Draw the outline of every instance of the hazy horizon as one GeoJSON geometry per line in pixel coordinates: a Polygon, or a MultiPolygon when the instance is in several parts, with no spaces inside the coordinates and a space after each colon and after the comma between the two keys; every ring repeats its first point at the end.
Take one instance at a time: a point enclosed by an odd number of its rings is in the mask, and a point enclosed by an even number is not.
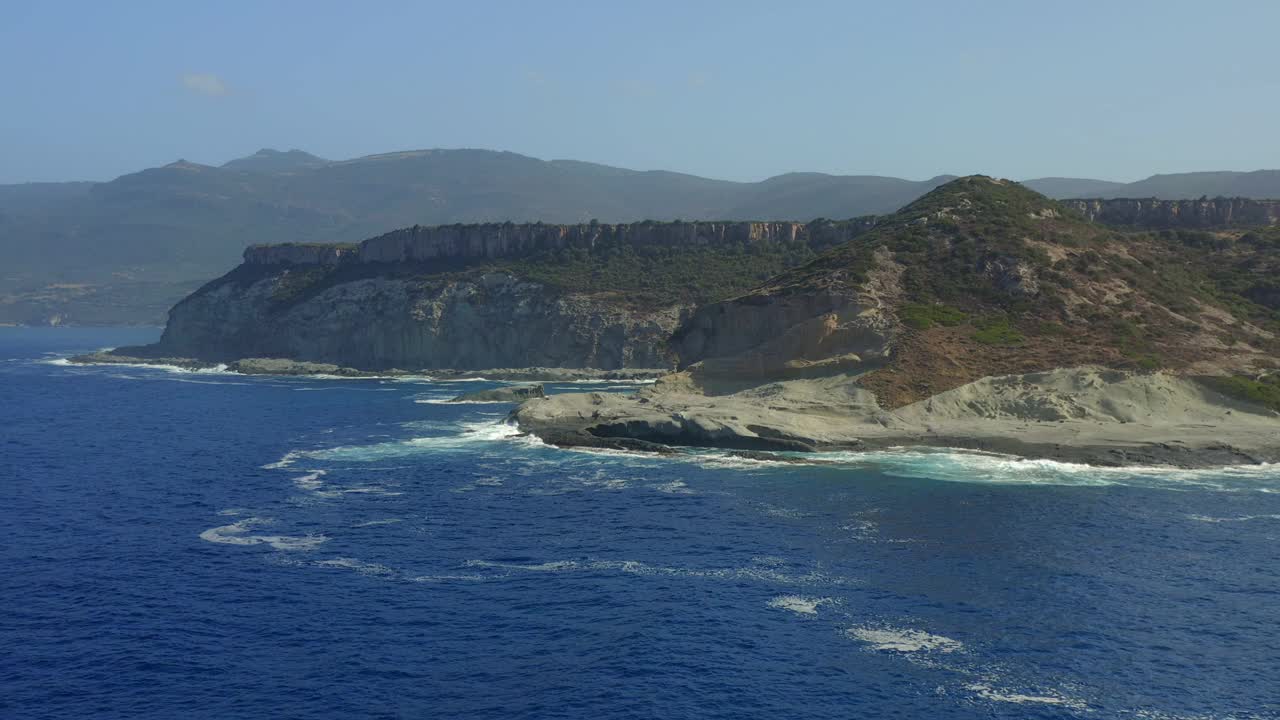
{"type": "Polygon", "coordinates": [[[82,2],[17,6],[0,29],[0,67],[10,103],[0,121],[0,182],[100,181],[181,158],[213,166],[264,148],[298,148],[333,160],[417,148],[482,148],[642,170],[659,169],[737,181],[754,181],[792,171],[919,178],[979,172],[1008,178],[1071,177],[1132,181],[1157,173],[1280,168],[1280,148],[1268,141],[1280,108],[1269,48],[1280,5],[1236,1],[1213,9],[1189,2],[1080,3],[1069,12],[997,2],[976,10],[920,1],[890,6],[819,2],[786,10],[761,3],[646,4],[643,8],[503,3],[481,7],[390,2],[367,8],[324,3],[234,4],[212,7],[140,3],[114,7],[82,2]]]}
{"type": "Polygon", "coordinates": [[[6,181],[0,184],[35,184],[51,182],[107,182],[118,177],[151,168],[161,167],[183,161],[206,166],[219,167],[234,160],[247,158],[263,151],[285,152],[302,151],[328,162],[347,162],[384,155],[421,152],[475,151],[510,153],[548,162],[570,161],[586,163],[639,172],[670,172],[693,175],[707,179],[743,183],[754,183],[789,174],[816,174],[836,177],[847,176],[885,177],[920,182],[947,176],[962,177],[976,175],[983,175],[1021,182],[1031,180],[1060,179],[1083,179],[1122,183],[1136,182],[1154,176],[1206,172],[1230,172],[1245,173],[1277,169],[1272,167],[1240,168],[1212,167],[1165,173],[1151,173],[1125,178],[1102,177],[1096,174],[1069,175],[1049,174],[1032,177],[1008,177],[979,169],[962,172],[941,171],[927,176],[911,176],[900,174],[848,172],[842,173],[803,169],[786,170],[763,177],[732,178],[694,173],[662,167],[626,167],[610,163],[571,157],[541,157],[511,149],[474,147],[428,147],[396,149],[350,157],[330,157],[298,147],[264,147],[222,159],[203,161],[184,156],[154,165],[134,168],[114,176],[97,178],[69,178],[62,180],[24,180],[6,181]]]}

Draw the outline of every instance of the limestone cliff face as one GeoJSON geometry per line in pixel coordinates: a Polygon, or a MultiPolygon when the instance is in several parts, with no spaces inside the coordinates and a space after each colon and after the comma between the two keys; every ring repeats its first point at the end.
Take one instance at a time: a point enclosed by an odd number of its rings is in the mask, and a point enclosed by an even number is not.
{"type": "Polygon", "coordinates": [[[335,266],[357,258],[359,250],[357,246],[350,245],[289,243],[268,245],[256,245],[246,248],[243,255],[245,263],[253,265],[315,265],[328,267],[335,266]]]}
{"type": "Polygon", "coordinates": [[[281,290],[289,285],[291,269],[241,281],[232,279],[208,287],[174,307],[156,353],[223,361],[246,357],[278,357],[371,369],[406,369],[526,367],[614,368],[670,366],[665,341],[680,320],[680,307],[638,313],[599,298],[559,293],[504,273],[493,273],[469,280],[419,280],[385,277],[366,278],[333,284],[304,300],[282,303],[281,290]]]}
{"type": "Polygon", "coordinates": [[[441,260],[495,259],[533,254],[540,251],[573,248],[591,249],[603,244],[627,243],[637,246],[711,246],[803,243],[820,250],[846,241],[875,225],[873,216],[840,223],[821,221],[809,223],[785,222],[694,222],[566,225],[498,223],[405,228],[366,240],[358,246],[335,246],[300,244],[254,246],[245,250],[244,259],[247,264],[259,265],[428,263],[441,260]]]}
{"type": "Polygon", "coordinates": [[[670,367],[676,361],[668,339],[690,310],[673,301],[668,307],[633,309],[623,299],[574,293],[523,280],[506,272],[447,274],[483,261],[521,257],[568,248],[589,250],[620,245],[682,247],[802,244],[819,250],[839,244],[872,227],[874,218],[842,222],[698,222],[560,225],[507,223],[405,228],[349,246],[289,244],[248,247],[244,265],[174,306],[157,354],[226,361],[246,357],[277,357],[371,369],[471,369],[542,366],[609,369],[670,367]]]}
{"type": "Polygon", "coordinates": [[[1236,226],[1277,225],[1280,221],[1280,200],[1256,200],[1241,198],[1223,198],[1199,200],[1162,200],[1153,199],[1096,199],[1064,200],[1059,202],[1082,214],[1089,220],[1108,224],[1154,228],[1175,228],[1190,229],[1236,226]]]}
{"type": "Polygon", "coordinates": [[[248,247],[244,265],[174,306],[156,354],[212,360],[271,357],[336,364],[365,369],[472,369],[543,366],[610,369],[671,367],[676,360],[668,339],[690,310],[673,300],[669,306],[636,310],[622,298],[587,295],[526,281],[504,271],[481,275],[454,272],[487,260],[520,257],[567,248],[591,249],[621,245],[683,247],[803,244],[818,250],[837,245],[872,227],[873,217],[843,222],[698,222],[558,225],[509,223],[405,228],[349,246],[290,244],[248,247]]]}

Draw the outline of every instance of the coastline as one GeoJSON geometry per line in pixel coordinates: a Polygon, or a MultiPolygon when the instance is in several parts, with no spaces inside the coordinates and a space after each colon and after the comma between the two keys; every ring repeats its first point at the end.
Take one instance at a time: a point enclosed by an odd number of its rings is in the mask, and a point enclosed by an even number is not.
{"type": "Polygon", "coordinates": [[[1223,395],[1191,379],[1160,373],[1138,373],[1084,366],[1029,375],[988,378],[905,407],[886,411],[850,376],[782,382],[721,394],[700,393],[686,373],[669,376],[629,397],[598,393],[560,394],[523,403],[510,414],[520,429],[553,445],[667,452],[673,446],[718,448],[749,453],[787,453],[789,458],[821,462],[824,451],[858,452],[913,447],[965,450],[1104,467],[1150,466],[1193,469],[1280,462],[1280,414],[1223,395]]]}
{"type": "Polygon", "coordinates": [[[508,419],[522,431],[552,446],[675,455],[687,448],[717,448],[747,459],[827,465],[827,452],[869,452],[900,448],[949,449],[1102,467],[1160,467],[1194,469],[1280,463],[1280,414],[1228,398],[1190,380],[1165,375],[1078,368],[984,380],[893,411],[881,409],[872,394],[857,387],[854,376],[785,381],[714,394],[689,374],[660,369],[501,368],[481,370],[364,370],[331,364],[253,357],[222,364],[190,358],[146,357],[102,351],[68,358],[68,363],[160,366],[190,371],[221,371],[249,375],[367,379],[423,378],[438,382],[485,380],[499,382],[634,382],[642,388],[634,394],[575,392],[530,399],[514,407],[508,419]],[[993,411],[974,410],[991,404],[993,411]]]}
{"type": "Polygon", "coordinates": [[[441,382],[483,380],[506,382],[650,382],[670,373],[667,368],[626,368],[611,370],[588,368],[496,368],[477,370],[437,369],[407,370],[403,369],[367,370],[331,364],[275,358],[245,358],[228,362],[218,362],[182,357],[157,357],[120,354],[111,349],[67,358],[70,363],[88,365],[136,365],[161,366],[193,371],[221,370],[244,375],[312,377],[330,377],[358,379],[423,378],[441,382]]]}

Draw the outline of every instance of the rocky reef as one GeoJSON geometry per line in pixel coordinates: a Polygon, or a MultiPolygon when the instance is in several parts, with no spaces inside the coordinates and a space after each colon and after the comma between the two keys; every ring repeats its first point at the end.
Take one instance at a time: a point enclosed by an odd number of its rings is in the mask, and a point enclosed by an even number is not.
{"type": "Polygon", "coordinates": [[[1240,226],[1269,226],[1280,224],[1280,200],[1258,200],[1243,198],[1223,198],[1192,200],[1165,200],[1150,198],[1146,199],[1095,199],[1061,200],[1061,204],[1080,213],[1088,220],[1107,224],[1158,229],[1201,229],[1240,226]]]}

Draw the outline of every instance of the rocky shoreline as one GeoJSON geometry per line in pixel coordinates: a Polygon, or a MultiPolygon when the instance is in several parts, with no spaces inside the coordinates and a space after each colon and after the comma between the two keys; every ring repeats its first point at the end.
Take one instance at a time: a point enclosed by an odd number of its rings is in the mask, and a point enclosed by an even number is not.
{"type": "Polygon", "coordinates": [[[684,374],[669,376],[631,396],[601,393],[559,394],[522,403],[509,416],[520,429],[556,446],[673,453],[680,446],[733,450],[756,458],[825,464],[824,451],[858,452],[913,447],[957,449],[1094,466],[1204,468],[1280,462],[1280,413],[1226,397],[1191,379],[1164,373],[1125,372],[1086,367],[1020,376],[989,378],[893,411],[883,409],[849,377],[790,381],[719,395],[699,394],[684,374]]]}
{"type": "MultiPolygon", "coordinates": [[[[753,446],[765,449],[733,449],[736,445],[693,446],[727,450],[731,456],[744,459],[795,464],[828,465],[839,464],[823,455],[834,452],[869,452],[918,448],[975,452],[1026,460],[1044,460],[1069,464],[1116,468],[1131,467],[1147,467],[1191,470],[1280,463],[1280,442],[1275,447],[1246,449],[1223,443],[1195,447],[1159,442],[1125,446],[1099,445],[1076,446],[1056,443],[1031,443],[1012,438],[980,435],[957,436],[902,435],[881,437],[847,443],[804,448],[766,442],[753,446]]],[[[600,437],[586,433],[541,429],[527,431],[549,445],[567,449],[580,448],[676,455],[685,452],[685,447],[629,437],[600,437]]]]}
{"type": "MultiPolygon", "coordinates": [[[[275,358],[248,358],[226,363],[175,357],[138,357],[125,348],[69,358],[72,363],[167,366],[194,371],[215,369],[249,375],[353,378],[428,378],[439,381],[484,379],[502,382],[655,382],[632,394],[586,392],[551,394],[499,387],[490,401],[519,403],[508,418],[523,431],[557,447],[605,449],[673,455],[695,448],[715,448],[749,460],[830,465],[827,452],[864,452],[913,447],[963,450],[1102,467],[1161,467],[1190,469],[1280,463],[1280,414],[1226,397],[1194,381],[1165,374],[1074,368],[1030,375],[989,378],[892,412],[879,407],[873,394],[859,388],[850,376],[781,382],[720,394],[707,394],[689,374],[660,369],[622,369],[515,368],[476,370],[371,370],[275,358]]],[[[457,399],[476,401],[464,393],[457,399]]]]}
{"type": "Polygon", "coordinates": [[[654,380],[671,372],[661,368],[629,368],[610,370],[587,368],[495,368],[479,370],[435,369],[406,370],[402,369],[366,370],[327,363],[319,363],[276,358],[245,358],[224,363],[185,357],[162,357],[145,354],[130,354],[130,347],[116,350],[102,351],[71,357],[68,361],[76,364],[135,365],[165,366],[194,371],[217,369],[247,375],[297,376],[358,378],[398,378],[423,377],[441,381],[460,380],[487,380],[517,382],[573,382],[594,381],[641,382],[654,380]]]}

